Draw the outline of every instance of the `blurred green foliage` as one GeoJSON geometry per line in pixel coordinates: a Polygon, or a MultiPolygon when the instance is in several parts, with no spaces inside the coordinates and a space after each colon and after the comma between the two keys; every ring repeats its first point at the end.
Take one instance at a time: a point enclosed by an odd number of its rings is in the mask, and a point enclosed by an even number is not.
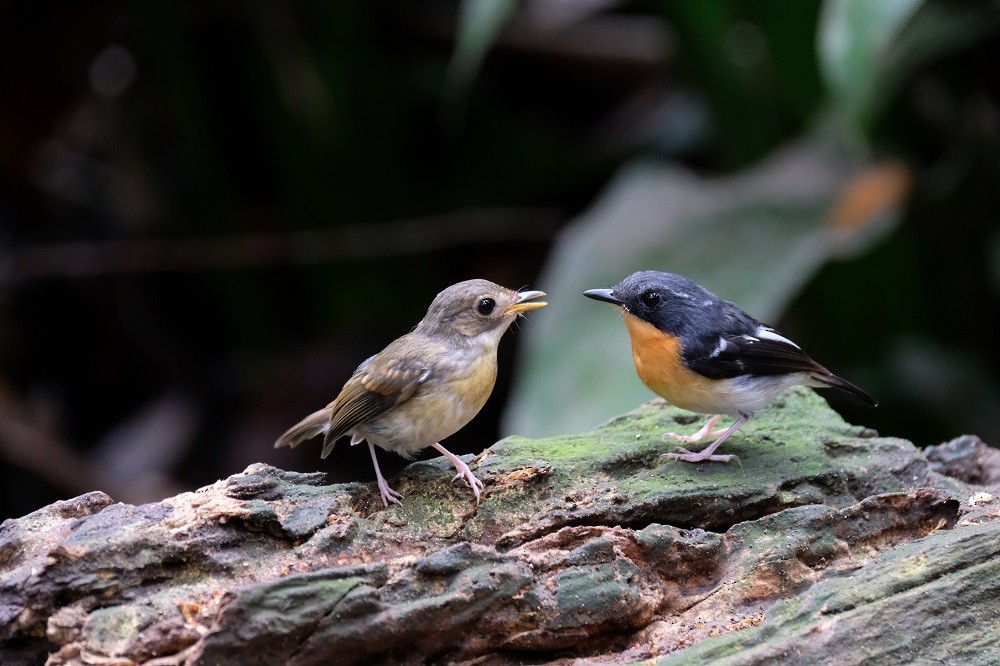
{"type": "MultiPolygon", "coordinates": [[[[652,177],[635,169],[624,170],[603,199],[572,226],[543,276],[557,285],[608,286],[632,271],[651,267],[685,273],[771,322],[784,311],[783,326],[820,360],[870,388],[883,402],[873,415],[833,394],[830,398],[853,419],[926,444],[968,430],[995,442],[1000,436],[1000,392],[996,360],[982,351],[1000,332],[997,290],[989,285],[990,255],[998,234],[996,190],[1000,185],[996,85],[978,65],[995,59],[1000,13],[996,5],[890,0],[881,4],[859,0],[829,0],[823,3],[709,3],[679,0],[659,3],[665,19],[678,33],[679,55],[712,111],[717,170],[739,169],[748,184],[692,180],[687,190],[676,184],[694,176],[671,171],[652,177]],[[865,235],[865,245],[854,244],[853,260],[815,272],[837,252],[794,252],[775,241],[770,229],[796,208],[812,222],[787,228],[781,238],[790,243],[818,232],[819,245],[842,244],[845,239],[822,234],[838,204],[832,192],[820,208],[801,209],[802,188],[810,189],[807,177],[774,176],[786,189],[769,187],[770,178],[751,164],[797,135],[808,136],[830,160],[830,144],[842,165],[824,176],[834,185],[845,169],[892,155],[906,160],[902,181],[913,186],[904,209],[905,183],[858,173],[862,204],[879,217],[878,201],[890,205],[892,220],[903,210],[902,225],[890,237],[865,235]],[[949,134],[936,137],[906,135],[905,126],[927,123],[936,106],[982,114],[969,128],[982,144],[970,146],[956,115],[944,122],[949,134]],[[933,186],[946,173],[963,189],[947,192],[933,186]],[[623,229],[629,224],[643,229],[643,242],[630,241],[623,229]],[[961,72],[971,90],[940,74],[961,72]],[[638,208],[629,201],[644,196],[657,203],[638,208]],[[718,250],[716,257],[698,249],[704,242],[718,250]],[[947,325],[961,320],[969,325],[959,332],[947,325]],[[758,201],[757,211],[747,210],[747,198],[758,201]],[[991,370],[976,367],[978,355],[991,370]]],[[[624,334],[618,335],[621,354],[608,354],[612,330],[581,304],[559,309],[563,322],[541,324],[528,340],[525,367],[505,421],[508,430],[534,434],[586,428],[648,395],[633,379],[624,334]],[[559,331],[569,329],[582,341],[558,339],[559,331]]],[[[867,226],[864,213],[856,213],[855,232],[867,226]]]]}

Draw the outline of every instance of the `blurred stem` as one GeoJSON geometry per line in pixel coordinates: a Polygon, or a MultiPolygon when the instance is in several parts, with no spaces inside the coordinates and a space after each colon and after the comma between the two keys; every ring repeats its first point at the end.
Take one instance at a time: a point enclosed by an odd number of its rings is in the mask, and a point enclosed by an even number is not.
{"type": "Polygon", "coordinates": [[[0,401],[0,461],[15,465],[70,496],[101,490],[116,500],[136,504],[171,495],[181,491],[181,487],[170,479],[156,477],[156,487],[149,487],[154,475],[128,479],[118,477],[108,472],[100,465],[77,453],[64,443],[27,419],[16,406],[0,401]]]}
{"type": "Polygon", "coordinates": [[[726,56],[725,48],[726,32],[733,21],[728,4],[721,2],[706,2],[702,0],[660,0],[663,12],[676,28],[695,73],[700,79],[711,106],[723,159],[727,167],[734,167],[744,165],[767,152],[772,143],[748,89],[747,83],[726,56]]]}
{"type": "Polygon", "coordinates": [[[0,256],[0,285],[40,279],[150,272],[233,269],[267,265],[310,265],[327,262],[406,256],[475,243],[518,242],[550,242],[563,218],[556,211],[546,208],[526,208],[473,210],[376,224],[341,225],[324,231],[305,231],[288,234],[258,233],[212,238],[164,239],[135,239],[98,242],[86,241],[41,245],[16,249],[0,256]]]}
{"type": "Polygon", "coordinates": [[[518,4],[513,0],[463,0],[460,4],[455,48],[448,66],[442,98],[442,121],[452,125],[461,123],[470,89],[490,48],[495,42],[500,31],[518,4]]]}
{"type": "Polygon", "coordinates": [[[755,2],[752,7],[756,18],[768,38],[773,63],[782,85],[777,92],[781,99],[776,105],[787,105],[801,128],[811,120],[824,94],[815,45],[820,6],[820,1],[797,0],[793,2],[775,1],[755,2]]]}
{"type": "Polygon", "coordinates": [[[190,43],[190,34],[181,24],[176,3],[159,0],[145,0],[140,6],[146,17],[146,28],[152,39],[153,48],[158,55],[164,79],[172,90],[169,96],[180,127],[188,135],[185,144],[194,154],[184,163],[197,166],[202,172],[193,180],[206,184],[207,188],[200,201],[204,214],[201,219],[218,221],[228,219],[235,208],[236,197],[210,119],[203,89],[204,84],[198,74],[200,70],[194,48],[190,43]]]}
{"type": "Polygon", "coordinates": [[[751,91],[749,83],[727,56],[725,47],[727,32],[734,21],[728,3],[700,0],[661,0],[660,5],[663,13],[675,27],[694,72],[698,76],[712,108],[724,163],[730,168],[744,165],[766,153],[778,138],[772,130],[773,124],[761,111],[751,91]]]}

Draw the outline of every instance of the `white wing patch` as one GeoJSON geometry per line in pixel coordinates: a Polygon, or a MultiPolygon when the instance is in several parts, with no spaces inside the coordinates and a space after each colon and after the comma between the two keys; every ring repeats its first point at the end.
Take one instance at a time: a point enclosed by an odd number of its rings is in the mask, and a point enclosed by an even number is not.
{"type": "Polygon", "coordinates": [[[727,349],[728,344],[724,338],[720,336],[718,345],[716,346],[714,350],[710,353],[709,358],[715,358],[727,349]]]}
{"type": "Polygon", "coordinates": [[[799,350],[799,346],[790,340],[777,333],[772,328],[762,326],[757,329],[756,334],[760,339],[766,339],[787,344],[799,350]]]}

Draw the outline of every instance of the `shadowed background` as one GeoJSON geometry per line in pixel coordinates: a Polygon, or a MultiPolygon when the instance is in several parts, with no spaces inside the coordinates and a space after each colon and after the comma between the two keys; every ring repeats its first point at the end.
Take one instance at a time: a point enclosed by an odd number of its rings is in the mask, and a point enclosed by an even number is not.
{"type": "MultiPolygon", "coordinates": [[[[587,428],[649,397],[632,372],[625,334],[614,312],[578,297],[642,267],[681,271],[782,329],[821,362],[875,394],[882,404],[874,411],[828,396],[849,419],[926,446],[968,431],[1000,442],[1000,375],[995,347],[1000,335],[1000,79],[1000,11],[995,4],[945,1],[567,2],[559,1],[187,3],[14,2],[0,8],[0,465],[0,518],[21,515],[52,501],[100,488],[121,501],[141,502],[211,482],[259,461],[328,473],[331,480],[373,480],[367,450],[342,444],[322,463],[318,445],[273,452],[273,439],[299,418],[330,401],[358,363],[416,324],[439,289],[470,276],[548,291],[552,305],[521,320],[501,346],[501,381],[481,415],[446,444],[455,453],[478,452],[506,432],[534,435],[587,428]]],[[[405,462],[382,452],[382,467],[390,478],[405,462]]]]}

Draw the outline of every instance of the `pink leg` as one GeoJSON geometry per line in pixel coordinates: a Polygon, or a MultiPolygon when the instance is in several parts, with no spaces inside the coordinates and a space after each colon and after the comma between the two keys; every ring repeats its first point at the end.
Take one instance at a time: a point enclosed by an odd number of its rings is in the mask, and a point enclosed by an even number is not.
{"type": "Polygon", "coordinates": [[[682,460],[688,462],[697,462],[706,461],[727,462],[734,459],[738,459],[736,455],[726,454],[713,455],[714,451],[728,438],[743,426],[749,420],[751,415],[747,413],[741,413],[736,422],[722,433],[713,443],[698,453],[693,453],[683,448],[678,448],[675,452],[667,453],[666,457],[673,459],[682,460]]]}
{"type": "Polygon", "coordinates": [[[390,502],[397,504],[401,504],[402,495],[390,487],[382,475],[378,464],[374,445],[369,440],[368,444],[377,478],[377,482],[383,504],[387,507],[390,502]]]}
{"type": "Polygon", "coordinates": [[[665,433],[661,439],[668,438],[685,443],[696,443],[710,439],[719,437],[725,432],[722,429],[714,430],[715,426],[721,418],[722,414],[716,414],[710,418],[708,422],[699,430],[695,434],[689,435],[681,435],[673,432],[665,433]]]}
{"type": "Polygon", "coordinates": [[[484,487],[483,482],[476,477],[465,463],[438,443],[431,445],[450,461],[459,473],[453,478],[456,480],[464,478],[472,490],[478,504],[480,500],[480,488],[484,487]]]}

